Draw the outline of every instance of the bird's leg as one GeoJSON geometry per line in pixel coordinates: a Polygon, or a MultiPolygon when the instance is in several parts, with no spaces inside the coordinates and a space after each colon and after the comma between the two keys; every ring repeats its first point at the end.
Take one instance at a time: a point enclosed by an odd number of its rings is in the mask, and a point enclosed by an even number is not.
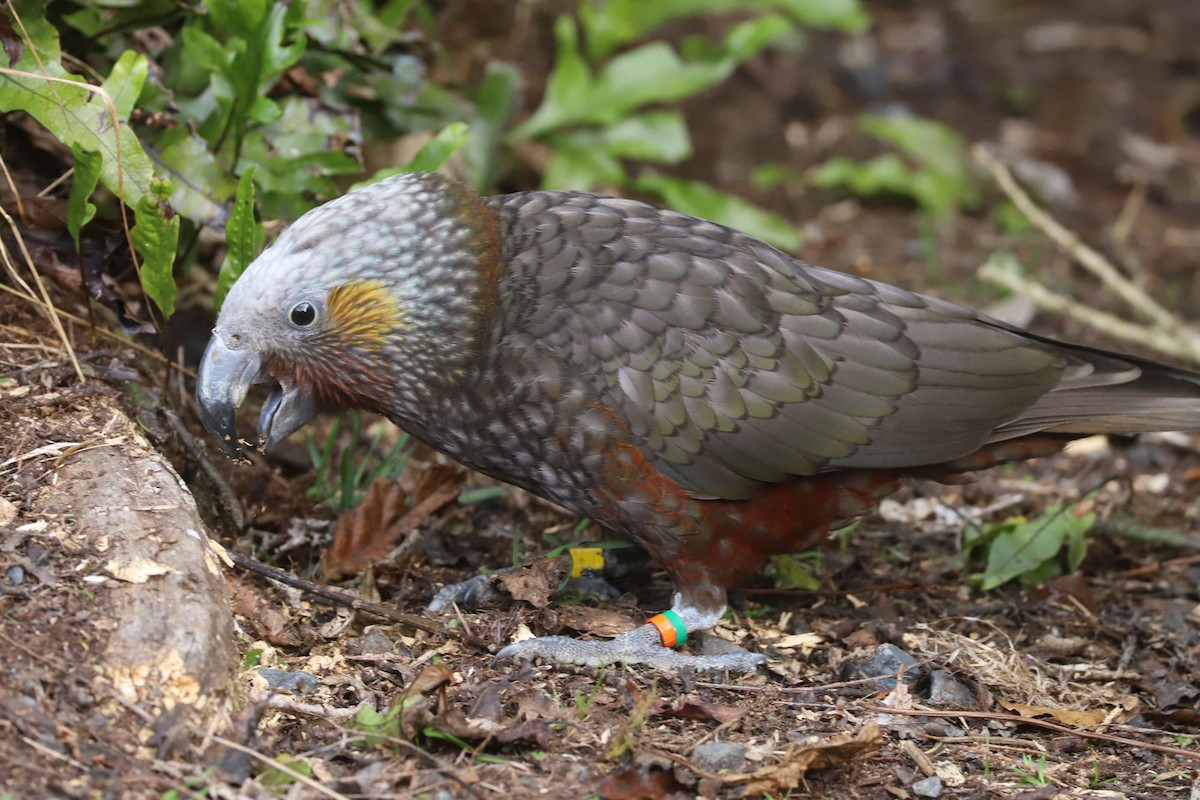
{"type": "MultiPolygon", "coordinates": [[[[642,567],[647,562],[647,556],[636,548],[608,550],[590,546],[570,547],[563,557],[568,559],[568,586],[573,590],[607,599],[618,597],[622,593],[609,582],[609,578],[623,578],[632,570],[642,567]]],[[[466,608],[475,608],[492,599],[497,593],[492,577],[515,570],[512,566],[495,569],[460,582],[446,585],[434,595],[426,610],[434,613],[447,613],[453,605],[466,608]]]]}
{"type": "Polygon", "coordinates": [[[690,635],[712,628],[720,620],[726,608],[724,589],[711,585],[700,587],[690,587],[686,597],[683,592],[675,593],[671,610],[651,618],[645,625],[607,641],[585,641],[563,636],[551,636],[528,639],[508,645],[497,653],[496,659],[540,657],[554,661],[596,667],[601,667],[618,663],[647,665],[657,669],[672,671],[686,669],[698,672],[721,671],[748,672],[765,663],[765,656],[742,650],[717,654],[691,655],[678,652],[673,648],[684,643],[690,635]]]}
{"type": "Polygon", "coordinates": [[[513,571],[515,567],[496,568],[490,572],[477,575],[464,581],[447,585],[437,592],[426,607],[427,611],[438,614],[449,612],[454,604],[468,609],[481,605],[495,596],[496,592],[492,582],[495,575],[513,571]]]}

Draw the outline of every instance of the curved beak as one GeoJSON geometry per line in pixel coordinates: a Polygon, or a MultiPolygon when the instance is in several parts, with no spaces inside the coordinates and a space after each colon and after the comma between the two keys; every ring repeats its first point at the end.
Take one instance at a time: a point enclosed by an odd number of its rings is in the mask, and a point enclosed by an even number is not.
{"type": "MultiPolygon", "coordinates": [[[[196,394],[202,424],[218,441],[223,451],[234,461],[246,461],[242,446],[237,429],[237,413],[253,383],[271,380],[265,372],[262,355],[251,350],[233,350],[228,347],[220,335],[216,335],[208,344],[197,375],[196,394]]],[[[258,424],[258,446],[264,449],[274,445],[306,424],[319,410],[319,405],[313,396],[293,386],[277,386],[262,407],[258,424]]]]}

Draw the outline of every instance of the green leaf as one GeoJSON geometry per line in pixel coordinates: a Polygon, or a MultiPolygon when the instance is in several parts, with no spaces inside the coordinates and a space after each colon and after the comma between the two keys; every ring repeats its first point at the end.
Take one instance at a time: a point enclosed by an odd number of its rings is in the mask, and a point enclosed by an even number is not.
{"type": "Polygon", "coordinates": [[[588,67],[579,50],[577,29],[572,19],[565,15],[558,19],[555,26],[556,54],[554,66],[548,78],[542,103],[532,116],[509,133],[509,140],[529,139],[579,118],[586,110],[586,96],[590,93],[592,81],[588,67]]]}
{"type": "Polygon", "coordinates": [[[981,195],[971,171],[961,136],[944,124],[915,117],[901,116],[887,117],[864,115],[859,122],[864,131],[895,146],[907,157],[908,161],[895,153],[888,153],[863,162],[840,158],[832,159],[814,170],[810,179],[815,186],[840,187],[861,195],[893,194],[910,198],[934,217],[943,218],[960,206],[976,207],[981,195]]]}
{"type": "Polygon", "coordinates": [[[185,218],[204,225],[221,225],[227,216],[225,204],[233,195],[237,184],[210,150],[204,140],[193,134],[189,128],[181,126],[163,132],[156,143],[158,150],[156,158],[163,174],[170,178],[173,188],[171,199],[172,207],[185,218]]]}
{"type": "Polygon", "coordinates": [[[1017,577],[1035,577],[1049,561],[1057,564],[1057,559],[1065,541],[1077,540],[1069,549],[1068,558],[1082,560],[1083,536],[1095,521],[1095,514],[1076,516],[1068,510],[1050,506],[1037,519],[1011,523],[994,538],[989,549],[987,563],[982,579],[981,588],[987,592],[1017,577]]]}
{"type": "Polygon", "coordinates": [[[665,42],[655,41],[615,56],[605,64],[594,78],[579,51],[578,34],[572,19],[563,16],[556,26],[557,57],[542,103],[532,116],[509,134],[510,141],[537,137],[555,129],[580,123],[613,124],[644,105],[672,102],[691,97],[728,77],[739,64],[791,29],[791,24],[779,16],[756,18],[733,27],[720,47],[693,47],[694,52],[683,57],[665,42]]]}
{"type": "Polygon", "coordinates": [[[80,248],[80,229],[95,216],[96,208],[89,200],[98,183],[102,166],[102,158],[99,153],[85,151],[79,144],[74,144],[71,149],[75,159],[75,170],[72,180],[67,207],[67,221],[68,229],[78,252],[80,248]]]}
{"type": "Polygon", "coordinates": [[[263,232],[254,215],[254,189],[253,176],[256,168],[251,164],[238,180],[234,206],[225,229],[227,248],[226,257],[219,271],[214,300],[214,310],[219,311],[225,297],[232,286],[257,255],[262,246],[263,232]]]}
{"type": "MultiPolygon", "coordinates": [[[[297,778],[290,774],[274,767],[260,764],[255,768],[261,784],[267,787],[279,787],[288,786],[297,782],[297,778]]],[[[308,778],[313,778],[313,767],[308,761],[285,754],[279,754],[274,757],[275,762],[288,768],[293,772],[308,778]]]]}
{"type": "Polygon", "coordinates": [[[244,39],[251,39],[262,24],[269,7],[267,0],[207,0],[206,6],[215,24],[220,27],[244,39]]]}
{"type": "MultiPolygon", "coordinates": [[[[118,118],[125,119],[131,113],[148,75],[149,62],[146,56],[130,51],[125,51],[114,65],[108,78],[103,82],[102,87],[112,99],[118,118]]],[[[93,98],[93,102],[102,101],[102,98],[93,98]]]]}
{"type": "Polygon", "coordinates": [[[469,135],[469,126],[464,122],[455,122],[448,125],[422,146],[407,164],[396,167],[391,167],[379,170],[366,180],[354,184],[351,188],[355,189],[398,174],[414,172],[432,172],[442,167],[453,154],[466,143],[469,135]]]}
{"type": "Polygon", "coordinates": [[[516,106],[520,77],[519,71],[514,66],[490,62],[483,79],[473,98],[476,108],[468,139],[463,148],[463,161],[469,181],[477,191],[484,191],[495,185],[502,172],[501,150],[506,122],[516,106]]]}
{"type": "Polygon", "coordinates": [[[361,173],[360,164],[345,150],[357,141],[352,112],[331,110],[314,98],[290,97],[282,101],[282,117],[266,127],[250,130],[244,139],[238,169],[242,173],[251,164],[259,165],[255,177],[260,212],[264,218],[295,219],[314,206],[314,198],[328,198],[342,193],[329,175],[361,173]]]}
{"type": "Polygon", "coordinates": [[[820,582],[812,573],[808,566],[791,554],[772,556],[770,562],[774,576],[774,584],[777,589],[802,589],[812,591],[820,589],[820,582]]]}
{"type": "Polygon", "coordinates": [[[416,153],[405,167],[406,172],[432,172],[442,167],[446,162],[467,140],[470,129],[468,124],[460,121],[449,124],[440,131],[416,153]]]}
{"type": "Polygon", "coordinates": [[[66,146],[102,155],[100,182],[113,193],[120,194],[122,189],[125,202],[132,205],[148,192],[153,175],[153,165],[134,134],[120,117],[127,116],[143,86],[148,70],[147,57],[129,51],[119,58],[104,86],[118,107],[118,125],[114,127],[112,117],[103,97],[82,87],[82,79],[67,72],[60,63],[60,50],[57,32],[45,19],[45,4],[24,0],[14,4],[30,36],[22,57],[13,68],[28,75],[0,74],[0,112],[25,110],[66,146]]]}
{"type": "Polygon", "coordinates": [[[658,110],[631,115],[606,128],[599,137],[600,144],[609,155],[659,163],[676,164],[688,158],[692,155],[691,139],[682,113],[674,110],[658,110]]]}
{"type": "Polygon", "coordinates": [[[623,45],[630,43],[669,21],[695,15],[747,10],[776,11],[787,14],[796,22],[811,26],[830,27],[848,31],[862,31],[870,21],[858,0],[653,0],[592,0],[581,5],[580,12],[586,37],[589,56],[596,61],[623,45]]]}
{"type": "Polygon", "coordinates": [[[786,251],[794,251],[803,244],[803,236],[791,223],[781,217],[734,196],[722,192],[705,183],[652,173],[638,178],[634,184],[639,190],[660,196],[668,206],[681,212],[713,221],[745,232],[786,251]]]}
{"type": "Polygon", "coordinates": [[[605,150],[598,135],[592,131],[553,133],[545,140],[551,149],[551,156],[547,163],[542,176],[541,186],[545,189],[555,189],[589,191],[601,185],[620,185],[626,183],[627,175],[620,162],[605,150]]]}
{"type": "Polygon", "coordinates": [[[768,15],[744,21],[730,28],[725,37],[724,50],[724,57],[741,64],[768,46],[793,33],[794,27],[786,18],[778,15],[768,15]]]}
{"type": "Polygon", "coordinates": [[[651,103],[664,103],[688,98],[728,77],[738,65],[737,59],[730,57],[683,60],[677,52],[664,42],[652,42],[617,56],[608,62],[598,75],[591,96],[583,98],[586,105],[584,119],[605,122],[616,121],[632,110],[651,103]]]}
{"type": "Polygon", "coordinates": [[[180,35],[181,44],[185,58],[191,62],[192,67],[197,67],[205,71],[224,74],[228,72],[231,55],[226,53],[225,49],[217,39],[194,25],[188,25],[183,28],[180,35]]]}
{"type": "MultiPolygon", "coordinates": [[[[141,278],[143,289],[167,319],[174,313],[174,301],[178,291],[173,276],[173,267],[179,236],[180,220],[165,200],[160,200],[150,193],[140,198],[134,207],[135,225],[131,232],[134,245],[142,259],[141,278]]],[[[161,181],[166,185],[169,191],[169,182],[161,181]]]]}

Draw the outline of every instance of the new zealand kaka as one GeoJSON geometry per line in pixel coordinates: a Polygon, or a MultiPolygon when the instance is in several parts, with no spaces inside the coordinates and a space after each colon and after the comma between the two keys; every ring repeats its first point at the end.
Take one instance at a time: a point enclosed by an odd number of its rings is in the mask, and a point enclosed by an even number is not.
{"type": "Polygon", "coordinates": [[[940,477],[1056,450],[1073,436],[1200,428],[1200,375],[1131,357],[1036,336],[956,304],[804,263],[740,231],[635,201],[574,192],[538,191],[486,198],[439,174],[405,174],[361,188],[305,214],[246,270],[226,298],[199,373],[196,392],[203,421],[229,455],[239,457],[236,413],[252,383],[273,386],[258,423],[259,442],[267,448],[299,429],[319,411],[357,407],[378,413],[467,466],[545,497],[639,543],[670,576],[676,589],[672,609],[611,642],[545,637],[508,646],[499,654],[591,664],[643,662],[662,667],[751,669],[762,658],[747,653],[689,657],[666,646],[715,624],[726,609],[726,588],[759,569],[769,556],[809,547],[829,531],[862,515],[911,476],[940,477]]]}

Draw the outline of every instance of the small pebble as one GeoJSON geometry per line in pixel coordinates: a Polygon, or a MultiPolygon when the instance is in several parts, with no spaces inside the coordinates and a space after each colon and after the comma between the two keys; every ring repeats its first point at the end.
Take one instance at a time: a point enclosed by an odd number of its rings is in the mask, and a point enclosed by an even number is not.
{"type": "Polygon", "coordinates": [[[285,691],[298,695],[314,691],[319,684],[318,678],[310,674],[302,671],[290,671],[271,668],[259,668],[258,673],[267,683],[269,689],[285,691]]]}
{"type": "Polygon", "coordinates": [[[906,686],[915,683],[921,672],[914,657],[892,643],[885,643],[877,646],[873,658],[859,663],[858,670],[864,677],[873,678],[879,677],[878,685],[893,690],[897,684],[894,677],[883,678],[880,676],[894,676],[903,667],[906,686]]]}
{"type": "Polygon", "coordinates": [[[737,743],[709,742],[701,745],[694,750],[691,757],[691,762],[696,768],[713,773],[718,773],[722,770],[727,770],[731,773],[742,772],[746,761],[746,746],[737,743]]]}
{"type": "Polygon", "coordinates": [[[937,776],[933,776],[914,782],[911,786],[912,792],[919,797],[931,798],[935,798],[939,797],[943,790],[943,786],[941,778],[937,776]]]}
{"type": "Polygon", "coordinates": [[[943,670],[936,670],[931,673],[931,682],[928,701],[931,706],[949,706],[957,708],[975,708],[976,700],[970,688],[943,670]]]}

